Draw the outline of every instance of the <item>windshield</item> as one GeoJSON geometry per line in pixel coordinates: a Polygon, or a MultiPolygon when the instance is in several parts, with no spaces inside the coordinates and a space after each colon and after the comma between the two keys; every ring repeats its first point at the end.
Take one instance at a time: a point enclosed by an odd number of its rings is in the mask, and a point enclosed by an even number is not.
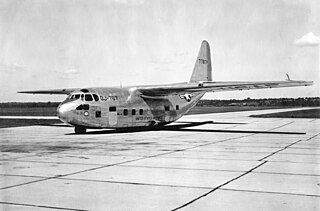
{"type": "Polygon", "coordinates": [[[99,101],[99,96],[96,94],[87,93],[85,94],[73,94],[69,96],[69,99],[80,99],[81,97],[81,100],[88,101],[99,101]]]}

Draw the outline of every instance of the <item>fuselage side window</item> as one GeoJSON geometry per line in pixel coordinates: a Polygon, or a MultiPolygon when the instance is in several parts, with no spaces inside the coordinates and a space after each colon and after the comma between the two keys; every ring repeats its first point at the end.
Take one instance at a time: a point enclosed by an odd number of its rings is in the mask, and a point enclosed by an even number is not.
{"type": "Polygon", "coordinates": [[[93,93],[93,97],[95,101],[99,101],[99,99],[98,95],[94,94],[93,93]]]}
{"type": "Polygon", "coordinates": [[[93,101],[92,95],[90,94],[85,94],[85,101],[93,101]]]}
{"type": "Polygon", "coordinates": [[[116,111],[116,107],[115,106],[111,106],[110,108],[109,106],[109,111],[111,112],[115,112],[116,111]]]}
{"type": "Polygon", "coordinates": [[[132,115],[136,115],[136,110],[134,109],[132,109],[132,115]]]}
{"type": "Polygon", "coordinates": [[[170,109],[170,107],[168,106],[164,106],[165,110],[165,111],[169,111],[170,109]]]}
{"type": "Polygon", "coordinates": [[[179,105],[176,105],[176,110],[179,110],[179,105]]]}
{"type": "Polygon", "coordinates": [[[123,115],[126,116],[128,115],[128,109],[124,109],[123,111],[123,115]]]}
{"type": "Polygon", "coordinates": [[[139,115],[143,115],[143,109],[139,109],[139,115]]]}

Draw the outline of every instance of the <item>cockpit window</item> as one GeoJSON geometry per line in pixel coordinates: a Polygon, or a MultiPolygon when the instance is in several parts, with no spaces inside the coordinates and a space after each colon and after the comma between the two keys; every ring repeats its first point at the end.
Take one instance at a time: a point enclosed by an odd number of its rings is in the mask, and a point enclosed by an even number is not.
{"type": "Polygon", "coordinates": [[[99,101],[99,96],[96,94],[72,94],[74,95],[70,95],[69,98],[70,99],[80,99],[81,97],[81,100],[90,101],[99,101]]]}
{"type": "Polygon", "coordinates": [[[93,101],[92,95],[90,94],[85,94],[85,101],[93,101]]]}
{"type": "Polygon", "coordinates": [[[95,101],[99,101],[99,97],[95,94],[93,94],[93,97],[95,101]]]}
{"type": "Polygon", "coordinates": [[[80,98],[80,94],[72,94],[74,95],[70,95],[69,98],[70,99],[79,99],[80,98]]]}

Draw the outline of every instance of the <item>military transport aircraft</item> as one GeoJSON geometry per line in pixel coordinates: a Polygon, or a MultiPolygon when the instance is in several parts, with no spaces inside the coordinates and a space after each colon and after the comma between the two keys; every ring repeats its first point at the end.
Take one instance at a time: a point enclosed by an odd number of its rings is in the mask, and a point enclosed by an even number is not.
{"type": "Polygon", "coordinates": [[[288,79],[284,81],[233,82],[220,82],[212,81],[212,72],[210,50],[209,43],[204,40],[201,45],[199,53],[189,82],[161,85],[138,86],[122,87],[103,87],[81,88],[29,91],[22,91],[18,93],[41,94],[64,94],[68,95],[67,99],[60,104],[57,109],[57,114],[60,120],[75,127],[75,133],[86,133],[86,128],[111,128],[115,129],[132,128],[151,128],[160,127],[175,121],[180,118],[196,105],[197,103],[206,92],[214,92],[238,90],[260,89],[299,86],[309,86],[314,83],[311,81],[300,81],[288,79]]]}

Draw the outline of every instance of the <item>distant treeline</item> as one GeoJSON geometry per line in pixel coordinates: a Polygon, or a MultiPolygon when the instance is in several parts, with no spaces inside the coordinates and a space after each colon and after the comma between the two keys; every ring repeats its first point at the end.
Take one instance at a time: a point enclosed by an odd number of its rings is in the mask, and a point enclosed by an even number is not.
{"type": "Polygon", "coordinates": [[[202,107],[210,107],[231,106],[302,106],[308,106],[306,107],[313,106],[320,106],[320,98],[318,97],[307,97],[303,98],[273,98],[253,99],[249,98],[240,100],[236,99],[226,100],[202,100],[198,102],[197,106],[202,107]]]}
{"type": "MultiPolygon", "coordinates": [[[[320,97],[306,97],[304,98],[272,98],[254,99],[250,98],[244,99],[238,100],[240,99],[220,100],[200,100],[197,105],[199,107],[210,107],[233,106],[302,106],[320,106],[320,97]]],[[[61,102],[9,102],[7,103],[0,103],[0,108],[28,108],[43,107],[41,108],[48,107],[57,107],[61,102]]]]}
{"type": "Polygon", "coordinates": [[[6,103],[0,103],[0,108],[22,108],[45,107],[59,107],[57,106],[61,103],[59,102],[8,102],[6,103]]]}

